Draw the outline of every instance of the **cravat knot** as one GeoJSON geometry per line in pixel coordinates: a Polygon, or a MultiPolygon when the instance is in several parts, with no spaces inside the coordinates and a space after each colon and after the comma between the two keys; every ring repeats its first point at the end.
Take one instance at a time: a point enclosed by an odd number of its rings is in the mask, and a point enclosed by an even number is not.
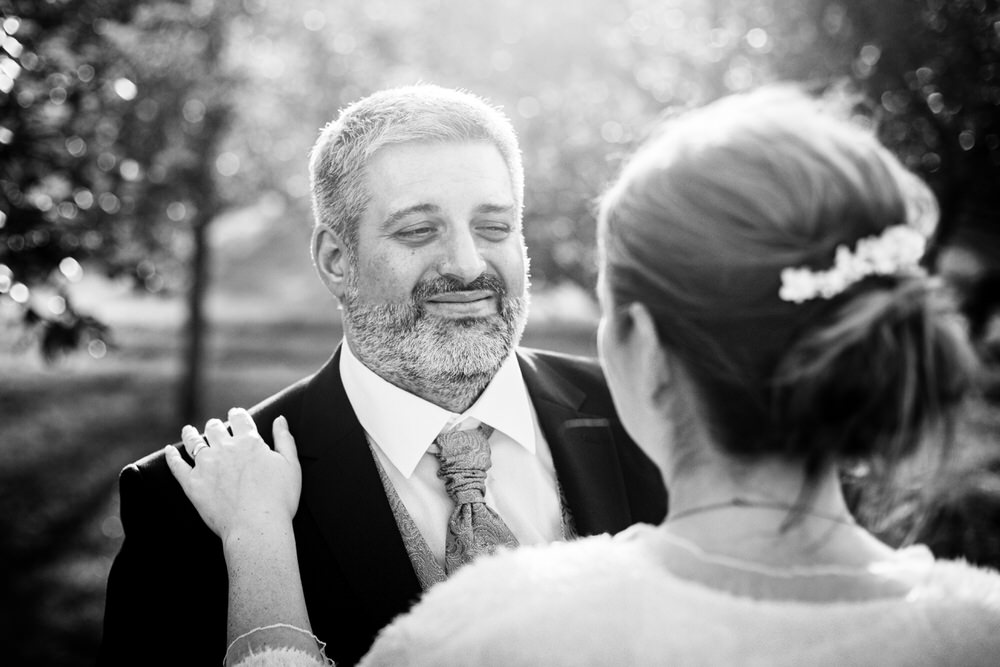
{"type": "Polygon", "coordinates": [[[487,426],[481,426],[476,430],[455,431],[439,435],[435,441],[440,449],[436,454],[440,463],[437,475],[445,481],[446,491],[456,504],[485,502],[485,483],[487,472],[492,465],[488,438],[493,429],[487,426]]]}
{"type": "Polygon", "coordinates": [[[456,505],[449,522],[446,546],[446,570],[449,574],[481,553],[494,551],[499,546],[517,546],[517,541],[498,514],[485,504],[485,484],[487,472],[491,466],[491,456],[488,438],[493,431],[492,427],[483,424],[477,429],[440,434],[434,442],[439,446],[436,455],[440,462],[438,476],[445,481],[446,491],[456,505]]]}

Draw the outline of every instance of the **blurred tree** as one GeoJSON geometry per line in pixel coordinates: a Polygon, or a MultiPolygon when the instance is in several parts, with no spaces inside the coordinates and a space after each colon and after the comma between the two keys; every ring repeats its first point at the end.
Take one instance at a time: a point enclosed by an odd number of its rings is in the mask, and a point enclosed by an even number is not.
{"type": "Polygon", "coordinates": [[[208,0],[185,2],[154,2],[136,11],[131,23],[108,26],[109,38],[130,63],[137,86],[143,93],[133,112],[123,120],[122,139],[132,153],[145,155],[147,173],[141,174],[142,196],[135,205],[130,225],[143,239],[135,248],[152,248],[157,251],[137,260],[147,289],[160,290],[170,278],[187,293],[187,315],[184,331],[184,373],[178,388],[178,416],[183,423],[197,421],[204,391],[206,320],[205,307],[209,273],[208,227],[228,204],[218,182],[239,172],[239,157],[220,148],[230,129],[232,101],[239,79],[227,70],[225,59],[227,28],[235,11],[227,3],[208,0]]]}
{"type": "Polygon", "coordinates": [[[130,230],[118,222],[134,210],[134,182],[142,166],[118,140],[122,118],[128,113],[137,92],[117,52],[99,28],[107,20],[128,21],[134,3],[117,0],[66,3],[2,2],[0,14],[0,194],[0,293],[20,305],[25,324],[41,329],[41,349],[48,358],[90,337],[92,353],[103,354],[107,331],[98,322],[73,310],[65,285],[82,277],[80,260],[89,259],[103,264],[109,275],[129,271],[129,263],[120,261],[121,251],[132,244],[130,230]],[[46,301],[31,294],[38,287],[49,288],[46,301]]]}
{"type": "Polygon", "coordinates": [[[204,303],[208,272],[207,226],[226,205],[217,183],[238,171],[238,157],[218,150],[228,128],[230,101],[236,81],[224,71],[225,30],[234,12],[226,3],[100,0],[59,0],[42,3],[4,3],[0,71],[0,142],[4,154],[0,173],[0,292],[22,305],[24,322],[42,328],[41,349],[48,359],[88,339],[94,356],[104,354],[108,328],[74,309],[65,283],[80,280],[83,262],[113,277],[126,276],[151,293],[188,291],[184,373],[179,391],[180,418],[193,422],[200,399],[204,361],[205,318],[204,303]],[[31,293],[55,290],[46,310],[31,293]]]}

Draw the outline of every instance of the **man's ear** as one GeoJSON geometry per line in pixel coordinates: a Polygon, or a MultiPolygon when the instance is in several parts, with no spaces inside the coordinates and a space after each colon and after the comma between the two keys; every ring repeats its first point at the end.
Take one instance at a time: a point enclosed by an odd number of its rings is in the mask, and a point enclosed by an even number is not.
{"type": "Polygon", "coordinates": [[[311,241],[311,249],[314,263],[319,276],[330,292],[341,301],[346,290],[346,279],[349,268],[345,244],[333,230],[323,225],[315,225],[311,241]]]}

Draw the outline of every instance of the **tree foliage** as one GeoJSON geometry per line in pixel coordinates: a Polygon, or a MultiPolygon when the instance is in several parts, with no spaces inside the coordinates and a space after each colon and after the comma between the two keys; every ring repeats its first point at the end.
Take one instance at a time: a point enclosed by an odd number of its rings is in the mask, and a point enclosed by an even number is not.
{"type": "Polygon", "coordinates": [[[58,341],[75,342],[87,334],[100,337],[103,331],[87,318],[77,316],[67,301],[64,284],[81,276],[80,259],[101,258],[113,273],[121,268],[117,258],[121,249],[132,245],[117,220],[134,209],[133,184],[140,164],[120,145],[120,117],[129,111],[135,85],[122,70],[118,53],[94,25],[108,17],[127,20],[131,3],[111,1],[75,4],[66,11],[49,3],[8,3],[2,17],[0,68],[0,193],[0,290],[24,306],[25,322],[46,327],[42,350],[52,353],[59,348],[58,341]],[[39,284],[54,284],[58,293],[43,305],[32,302],[30,290],[39,284]]]}
{"type": "Polygon", "coordinates": [[[65,284],[80,279],[83,263],[112,277],[127,276],[139,288],[154,292],[188,290],[187,373],[181,392],[184,416],[190,416],[198,401],[204,332],[203,306],[208,265],[206,227],[228,204],[218,181],[237,173],[237,158],[218,149],[227,132],[233,80],[220,64],[231,13],[225,5],[211,2],[114,2],[110,0],[17,4],[5,8],[3,19],[4,79],[0,79],[0,143],[5,143],[0,185],[5,196],[0,211],[0,290],[22,305],[23,323],[40,332],[40,349],[48,359],[89,339],[91,353],[99,356],[106,351],[107,326],[74,308],[65,284]],[[57,293],[44,301],[31,295],[46,288],[57,293]]]}

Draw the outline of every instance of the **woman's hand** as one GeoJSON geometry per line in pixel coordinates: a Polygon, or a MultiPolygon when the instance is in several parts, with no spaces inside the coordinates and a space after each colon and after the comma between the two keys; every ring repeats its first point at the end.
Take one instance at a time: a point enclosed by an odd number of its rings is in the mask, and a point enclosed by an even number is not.
{"type": "Polygon", "coordinates": [[[279,416],[272,424],[275,447],[273,452],[258,434],[254,421],[246,410],[234,407],[229,413],[229,421],[232,432],[218,419],[207,421],[205,429],[206,442],[193,426],[185,426],[181,433],[184,446],[195,461],[194,467],[188,466],[174,446],[166,447],[166,458],[169,468],[208,527],[226,542],[232,537],[290,525],[297,508],[301,487],[301,472],[294,441],[283,416],[279,416]]]}

